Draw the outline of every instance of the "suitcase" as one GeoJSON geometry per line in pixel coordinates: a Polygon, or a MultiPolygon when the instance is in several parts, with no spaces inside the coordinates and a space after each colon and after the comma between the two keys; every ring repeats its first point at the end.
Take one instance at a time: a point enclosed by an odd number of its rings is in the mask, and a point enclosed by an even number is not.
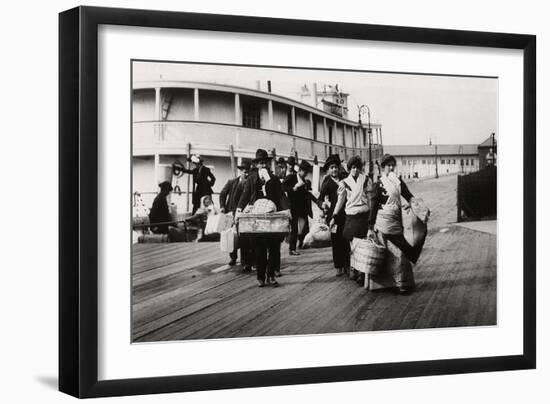
{"type": "Polygon", "coordinates": [[[220,250],[224,252],[230,253],[236,251],[237,247],[238,239],[238,235],[235,229],[233,227],[225,230],[220,233],[220,250]]]}

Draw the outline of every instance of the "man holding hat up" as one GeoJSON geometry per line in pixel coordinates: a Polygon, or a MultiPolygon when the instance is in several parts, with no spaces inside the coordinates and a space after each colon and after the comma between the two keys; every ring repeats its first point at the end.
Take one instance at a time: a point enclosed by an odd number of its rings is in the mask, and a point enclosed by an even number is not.
{"type": "MultiPolygon", "coordinates": [[[[256,158],[252,161],[256,166],[256,170],[252,171],[245,184],[243,192],[238,202],[236,215],[237,219],[242,210],[248,205],[253,205],[258,199],[270,199],[276,206],[278,211],[281,210],[281,202],[283,194],[282,187],[279,178],[268,170],[268,166],[271,159],[266,150],[258,149],[256,152],[256,158]]],[[[280,236],[268,235],[261,235],[254,238],[254,243],[257,271],[257,275],[259,286],[263,288],[266,284],[276,286],[279,285],[275,279],[275,273],[280,271],[280,247],[282,240],[280,236]]]]}
{"type": "Polygon", "coordinates": [[[200,155],[194,155],[187,160],[191,162],[196,166],[192,169],[182,169],[182,173],[192,174],[193,178],[193,193],[192,197],[193,209],[192,214],[194,214],[200,206],[201,198],[206,195],[212,195],[213,192],[212,187],[214,184],[216,179],[208,167],[204,166],[203,161],[200,155]]]}
{"type": "Polygon", "coordinates": [[[297,242],[301,246],[309,228],[308,221],[308,216],[313,218],[311,204],[312,196],[309,191],[311,190],[311,182],[306,179],[307,175],[313,171],[312,165],[304,159],[299,166],[298,173],[293,173],[287,176],[283,184],[283,189],[287,192],[289,199],[292,218],[289,245],[290,255],[300,255],[296,250],[297,242]]]}

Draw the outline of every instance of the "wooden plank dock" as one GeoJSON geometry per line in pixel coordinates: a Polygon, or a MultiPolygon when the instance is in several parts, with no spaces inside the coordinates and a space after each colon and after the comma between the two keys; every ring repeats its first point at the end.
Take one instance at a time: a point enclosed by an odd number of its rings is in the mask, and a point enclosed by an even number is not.
{"type": "Polygon", "coordinates": [[[491,325],[496,325],[496,235],[448,224],[453,218],[451,185],[456,183],[456,177],[438,179],[436,184],[415,183],[410,186],[413,192],[424,199],[433,210],[435,226],[431,227],[422,256],[414,269],[417,287],[415,292],[407,296],[398,295],[389,291],[368,291],[345,277],[336,277],[333,269],[330,248],[304,250],[301,256],[288,256],[288,244],[282,244],[282,277],[278,279],[281,286],[257,288],[255,272],[243,274],[241,266],[229,267],[225,265],[228,260],[227,254],[219,251],[218,243],[137,244],[133,246],[132,288],[132,338],[136,342],[328,333],[360,331],[491,325]]]}

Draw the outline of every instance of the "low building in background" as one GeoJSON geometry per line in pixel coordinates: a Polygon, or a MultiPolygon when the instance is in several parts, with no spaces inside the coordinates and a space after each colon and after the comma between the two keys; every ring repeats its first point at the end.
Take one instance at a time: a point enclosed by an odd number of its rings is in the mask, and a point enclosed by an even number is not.
{"type": "Polygon", "coordinates": [[[480,170],[479,145],[475,144],[461,144],[443,145],[384,145],[384,152],[395,156],[397,164],[397,172],[405,179],[425,178],[436,177],[436,171],[438,176],[457,174],[466,174],[480,170]]]}

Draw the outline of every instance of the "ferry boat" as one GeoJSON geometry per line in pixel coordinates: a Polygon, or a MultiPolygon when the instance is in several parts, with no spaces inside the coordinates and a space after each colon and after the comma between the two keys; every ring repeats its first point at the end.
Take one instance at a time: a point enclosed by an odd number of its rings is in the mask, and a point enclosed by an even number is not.
{"type": "Polygon", "coordinates": [[[365,162],[379,160],[383,153],[381,123],[361,122],[362,107],[349,111],[348,94],[341,92],[337,85],[324,85],[320,92],[316,83],[303,85],[295,99],[271,93],[271,83],[267,82],[267,92],[258,88],[248,88],[207,82],[173,81],[159,81],[134,82],[132,97],[132,163],[134,202],[134,216],[144,216],[158,190],[158,183],[169,180],[175,189],[170,200],[180,213],[191,211],[192,178],[186,174],[180,177],[173,175],[172,164],[179,161],[188,167],[187,157],[198,153],[215,176],[214,201],[218,205],[218,194],[225,183],[237,175],[237,165],[254,158],[257,147],[265,149],[275,158],[295,156],[298,160],[308,160],[314,167],[312,182],[313,193],[317,193],[323,174],[321,167],[328,156],[337,153],[345,161],[354,155],[360,155],[365,162]],[[352,113],[358,117],[356,121],[347,117],[352,113]]]}

